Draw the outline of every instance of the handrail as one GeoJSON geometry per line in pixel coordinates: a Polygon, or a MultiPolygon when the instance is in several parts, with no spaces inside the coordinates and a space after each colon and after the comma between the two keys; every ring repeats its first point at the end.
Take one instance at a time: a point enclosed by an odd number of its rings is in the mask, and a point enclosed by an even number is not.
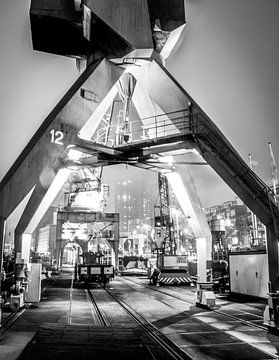
{"type": "Polygon", "coordinates": [[[176,135],[183,134],[187,131],[191,131],[190,121],[190,117],[188,109],[182,109],[184,110],[174,111],[169,113],[156,115],[150,117],[142,118],[141,121],[141,125],[139,125],[138,121],[130,121],[126,129],[122,128],[124,124],[115,124],[111,125],[111,133],[115,138],[115,143],[117,144],[125,142],[128,143],[135,143],[144,139],[155,139],[176,134],[176,135]],[[129,135],[126,142],[124,139],[118,140],[125,135],[129,135]]]}
{"type": "Polygon", "coordinates": [[[182,112],[188,112],[189,114],[189,109],[187,108],[179,110],[177,110],[175,111],[162,114],[155,115],[148,117],[140,119],[143,120],[147,120],[151,118],[157,117],[166,116],[177,113],[182,112]]]}

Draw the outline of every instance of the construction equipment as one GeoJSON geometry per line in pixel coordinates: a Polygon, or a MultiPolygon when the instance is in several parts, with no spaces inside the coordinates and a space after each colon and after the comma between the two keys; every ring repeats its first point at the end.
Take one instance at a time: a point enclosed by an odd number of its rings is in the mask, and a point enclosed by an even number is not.
{"type": "Polygon", "coordinates": [[[161,254],[158,258],[158,268],[160,269],[160,273],[158,275],[158,280],[159,285],[192,285],[192,280],[189,274],[188,269],[188,257],[184,255],[173,255],[161,254]]]}
{"type": "Polygon", "coordinates": [[[160,236],[161,241],[161,245],[157,244],[157,270],[154,269],[151,275],[152,282],[155,286],[158,282],[160,285],[178,285],[182,284],[191,285],[192,281],[188,271],[188,257],[185,255],[177,255],[177,240],[175,236],[174,227],[170,212],[169,190],[167,177],[158,172],[159,200],[160,217],[155,217],[157,232],[160,236]]]}

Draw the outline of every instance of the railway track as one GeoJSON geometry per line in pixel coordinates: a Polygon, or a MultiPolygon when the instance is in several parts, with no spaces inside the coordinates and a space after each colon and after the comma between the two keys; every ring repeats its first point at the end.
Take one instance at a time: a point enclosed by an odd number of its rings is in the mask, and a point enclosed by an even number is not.
{"type": "MultiPolygon", "coordinates": [[[[129,318],[127,321],[127,325],[132,321],[144,330],[156,343],[159,346],[166,351],[167,351],[171,359],[193,359],[197,357],[193,357],[187,350],[180,346],[171,340],[165,335],[155,326],[143,316],[136,311],[127,303],[121,299],[119,300],[118,296],[113,294],[108,288],[103,290],[112,297],[113,301],[119,305],[125,312],[129,318]]],[[[259,329],[268,333],[268,330],[263,326],[255,324],[249,321],[247,321],[239,317],[225,313],[225,312],[217,310],[211,310],[211,312],[224,316],[231,320],[236,320],[243,324],[259,329]]],[[[175,296],[175,294],[170,294],[162,290],[145,285],[131,279],[127,279],[130,281],[138,285],[140,285],[157,292],[161,293],[165,296],[174,298],[187,303],[193,305],[193,301],[183,299],[179,296],[175,296]]],[[[267,355],[263,358],[274,359],[278,359],[278,355],[272,352],[265,349],[260,350],[267,355]]],[[[156,358],[156,357],[152,352],[152,350],[148,349],[152,356],[152,359],[160,359],[160,357],[156,358]]],[[[176,307],[171,306],[168,302],[168,306],[175,308],[176,307]]],[[[162,303],[167,304],[163,299],[162,303]]],[[[160,301],[159,298],[155,300],[160,301]]],[[[98,306],[98,300],[96,305],[98,306]]],[[[250,314],[254,316],[256,314],[250,314]]],[[[254,347],[257,349],[257,346],[254,347]]]]}
{"type": "MultiPolygon", "coordinates": [[[[235,320],[241,322],[241,323],[252,327],[258,329],[268,332],[268,330],[265,326],[256,324],[250,321],[244,319],[235,315],[232,315],[217,309],[210,309],[212,310],[206,309],[211,312],[222,315],[232,320],[235,320]]],[[[157,287],[145,285],[140,282],[138,282],[129,278],[125,277],[125,280],[132,282],[138,285],[140,285],[144,287],[154,291],[179,300],[184,302],[188,304],[193,304],[193,301],[187,300],[186,299],[181,297],[174,294],[169,294],[169,293],[159,289],[157,287]]],[[[252,315],[259,318],[259,321],[263,317],[258,315],[248,312],[250,311],[244,311],[240,309],[236,310],[244,315],[252,315]]]]}
{"type": "MultiPolygon", "coordinates": [[[[230,320],[237,321],[242,324],[254,329],[263,331],[265,334],[269,334],[268,330],[265,326],[256,324],[250,321],[244,319],[236,315],[232,315],[220,310],[214,309],[211,310],[207,309],[206,310],[216,314],[224,316],[230,320]]],[[[164,291],[154,287],[143,284],[140,282],[125,277],[125,281],[126,280],[154,291],[160,293],[164,295],[181,301],[189,304],[193,305],[193,300],[195,299],[187,300],[175,295],[164,291]]],[[[279,359],[278,352],[269,351],[266,347],[266,349],[261,349],[262,352],[265,353],[268,359],[279,359]]],[[[253,315],[253,317],[257,317],[262,320],[262,316],[256,315],[248,311],[244,311],[239,309],[235,309],[244,315],[253,315]]],[[[165,304],[165,302],[158,299],[156,300],[165,304]]],[[[169,303],[168,306],[173,307],[169,303]]],[[[232,304],[234,302],[229,302],[232,304]]]]}
{"type": "Polygon", "coordinates": [[[17,312],[10,313],[2,322],[0,326],[0,338],[4,335],[7,330],[17,321],[28,308],[29,306],[27,303],[24,307],[17,312]]]}
{"type": "MultiPolygon", "coordinates": [[[[103,289],[93,290],[88,289],[88,295],[92,303],[94,311],[94,322],[96,318],[98,318],[97,323],[101,326],[110,326],[115,325],[114,315],[121,313],[121,324],[125,323],[129,327],[133,326],[140,329],[158,346],[165,352],[167,353],[169,359],[180,360],[189,360],[193,359],[190,357],[171,341],[146,319],[132,309],[129,305],[118,299],[106,288],[103,289]],[[113,309],[111,313],[109,314],[104,311],[104,298],[108,304],[109,302],[109,307],[113,309]],[[101,293],[101,301],[97,300],[101,293]]],[[[145,343],[143,345],[147,350],[153,360],[160,360],[161,358],[156,355],[152,349],[153,348],[145,343]]]]}
{"type": "Polygon", "coordinates": [[[89,289],[87,289],[87,294],[92,304],[93,309],[92,310],[92,314],[93,320],[95,325],[100,326],[106,326],[106,327],[110,325],[109,321],[107,319],[104,314],[100,309],[97,304],[97,303],[93,294],[93,291],[89,289]]]}
{"type": "MultiPolygon", "coordinates": [[[[1,323],[0,326],[0,338],[4,335],[7,330],[18,320],[31,305],[27,303],[18,311],[10,313],[1,323]]],[[[42,295],[46,288],[46,287],[45,286],[42,290],[42,295]]]]}
{"type": "MultiPolygon", "coordinates": [[[[68,314],[67,318],[68,324],[81,326],[81,322],[77,315],[87,312],[86,318],[87,324],[102,327],[101,332],[108,334],[113,332],[123,331],[130,335],[130,339],[137,339],[137,345],[145,349],[146,359],[160,360],[177,359],[192,359],[196,358],[189,347],[199,356],[207,354],[207,340],[211,333],[218,337],[218,331],[206,329],[204,333],[205,339],[200,350],[198,342],[203,335],[199,328],[201,321],[207,322],[207,320],[201,320],[204,312],[205,318],[212,317],[208,312],[198,311],[199,316],[195,318],[196,310],[194,311],[193,325],[197,327],[188,332],[187,322],[180,323],[181,335],[176,336],[176,330],[165,331],[168,322],[163,323],[164,319],[159,316],[160,306],[157,301],[165,305],[165,318],[174,319],[178,324],[184,316],[185,303],[193,305],[193,293],[175,294],[167,288],[153,287],[143,283],[140,279],[123,278],[123,287],[114,287],[91,289],[74,289],[72,281],[70,292],[69,312],[65,307],[64,314],[68,314]],[[154,308],[156,314],[149,317],[143,309],[148,304],[154,308]],[[129,288],[128,280],[138,286],[129,288]],[[130,290],[131,296],[126,295],[130,290]],[[194,318],[198,322],[194,325],[194,318]],[[180,342],[187,338],[187,342],[180,342]],[[163,352],[166,356],[160,356],[163,352]],[[83,310],[78,310],[81,306],[83,310]]],[[[218,310],[211,310],[210,312],[220,314],[231,320],[236,320],[240,323],[268,332],[266,328],[244,319],[218,310]]],[[[263,357],[255,357],[263,359],[278,359],[273,350],[268,352],[266,347],[259,350],[267,355],[263,357]]],[[[6,321],[9,326],[17,320],[26,309],[22,309],[22,312],[12,314],[6,321]]],[[[256,349],[252,354],[257,354],[257,344],[254,345],[244,339],[240,339],[236,342],[241,347],[246,343],[256,349]]],[[[128,340],[125,335],[119,338],[128,349],[132,340],[128,340]]],[[[213,343],[218,348],[219,342],[214,338],[213,343]]],[[[4,323],[0,329],[0,337],[4,327],[4,323]]],[[[235,340],[227,343],[233,345],[235,340]]],[[[91,330],[98,334],[98,330],[91,330]]],[[[248,337],[253,333],[247,333],[248,337]]],[[[114,343],[117,344],[118,338],[114,343]]]]}

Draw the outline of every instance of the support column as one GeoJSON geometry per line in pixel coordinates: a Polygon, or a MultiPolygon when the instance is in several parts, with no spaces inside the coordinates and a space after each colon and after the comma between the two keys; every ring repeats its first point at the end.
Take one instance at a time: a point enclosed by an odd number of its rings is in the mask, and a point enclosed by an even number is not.
{"type": "Polygon", "coordinates": [[[56,254],[55,259],[56,257],[56,264],[58,270],[62,264],[62,253],[61,255],[62,247],[62,227],[63,223],[62,220],[58,219],[57,218],[56,233],[56,245],[55,250],[56,248],[56,254]]]}
{"type": "Polygon", "coordinates": [[[15,233],[15,263],[18,264],[26,263],[30,262],[30,258],[31,242],[32,234],[25,233],[20,229],[16,228],[15,233]]]}
{"type": "Polygon", "coordinates": [[[267,252],[269,277],[267,300],[268,298],[268,304],[265,309],[264,314],[264,323],[269,329],[278,331],[279,327],[279,295],[278,266],[279,268],[278,259],[278,226],[277,221],[267,224],[266,226],[267,252]]]}
{"type": "Polygon", "coordinates": [[[269,284],[269,292],[274,293],[279,290],[279,266],[278,261],[279,263],[278,254],[278,239],[276,234],[275,232],[274,225],[273,223],[266,226],[267,246],[268,261],[269,279],[270,283],[269,284]]]}
{"type": "Polygon", "coordinates": [[[197,238],[196,240],[197,260],[197,281],[200,282],[207,282],[206,269],[206,259],[207,261],[206,252],[206,238],[197,238]]]}
{"type": "MultiPolygon", "coordinates": [[[[114,238],[113,247],[115,254],[115,269],[118,270],[119,266],[119,221],[115,222],[114,223],[114,238]]],[[[119,214],[117,214],[118,216],[119,218],[119,214]]]]}
{"type": "MultiPolygon", "coordinates": [[[[6,221],[4,217],[0,216],[0,273],[1,275],[1,271],[3,262],[3,253],[4,245],[5,233],[5,229],[6,221]]],[[[0,279],[0,323],[1,325],[2,317],[2,305],[1,307],[2,298],[1,293],[2,295],[1,280],[1,276],[0,279]]]]}

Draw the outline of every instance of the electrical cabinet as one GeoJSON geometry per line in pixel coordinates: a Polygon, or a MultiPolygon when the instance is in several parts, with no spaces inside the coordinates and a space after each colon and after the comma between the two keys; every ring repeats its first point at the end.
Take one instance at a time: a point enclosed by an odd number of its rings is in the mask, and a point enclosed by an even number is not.
{"type": "Polygon", "coordinates": [[[41,285],[42,275],[41,277],[42,269],[42,264],[38,263],[31,263],[30,271],[28,274],[28,285],[25,297],[25,301],[28,302],[40,302],[41,298],[41,285]]]}

